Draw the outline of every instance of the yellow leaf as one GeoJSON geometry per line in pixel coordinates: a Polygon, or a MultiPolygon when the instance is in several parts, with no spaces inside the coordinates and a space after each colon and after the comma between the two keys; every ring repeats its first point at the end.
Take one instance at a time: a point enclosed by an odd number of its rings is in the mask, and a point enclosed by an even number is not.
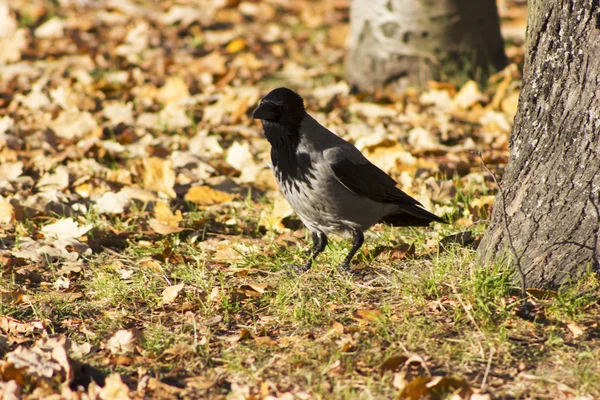
{"type": "Polygon", "coordinates": [[[246,47],[246,43],[245,39],[239,38],[232,40],[226,47],[226,52],[231,54],[234,53],[238,52],[242,50],[246,47]]]}
{"type": "Polygon", "coordinates": [[[170,286],[164,289],[162,293],[162,298],[164,303],[172,303],[177,297],[180,292],[183,288],[185,283],[181,283],[176,285],[170,286]]]}
{"type": "Polygon", "coordinates": [[[11,203],[5,199],[0,195],[0,224],[9,224],[15,221],[16,217],[15,210],[11,203]]]}
{"type": "Polygon", "coordinates": [[[573,338],[577,338],[582,335],[583,335],[584,331],[583,330],[577,323],[573,322],[567,324],[567,327],[571,332],[573,336],[573,338]]]}
{"type": "Polygon", "coordinates": [[[239,291],[246,295],[248,297],[259,297],[264,293],[271,289],[270,285],[266,284],[262,284],[250,283],[252,284],[248,284],[242,285],[239,289],[239,291]]]}
{"type": "Polygon", "coordinates": [[[156,191],[164,194],[171,198],[175,198],[176,194],[173,189],[176,179],[176,175],[173,169],[170,161],[161,159],[157,157],[149,157],[142,160],[142,178],[144,186],[147,189],[156,191]]]}
{"type": "Polygon", "coordinates": [[[100,399],[108,399],[121,400],[130,399],[129,393],[129,389],[127,385],[123,383],[121,377],[118,373],[114,373],[109,376],[105,379],[105,384],[100,391],[100,399]]]}
{"type": "Polygon", "coordinates": [[[168,77],[164,85],[159,89],[157,95],[157,99],[160,103],[165,104],[180,101],[186,99],[190,97],[188,86],[183,78],[179,77],[168,77]]]}
{"type": "Polygon", "coordinates": [[[377,310],[360,309],[352,313],[352,317],[358,321],[362,323],[376,321],[380,319],[382,315],[381,311],[377,310]]]}
{"type": "Polygon", "coordinates": [[[167,204],[160,202],[155,205],[154,212],[156,220],[174,227],[177,227],[182,219],[181,211],[177,210],[175,215],[171,210],[167,204]]]}
{"type": "Polygon", "coordinates": [[[221,191],[213,189],[207,186],[195,186],[190,189],[184,198],[187,201],[195,203],[201,205],[210,205],[222,203],[231,201],[234,199],[234,195],[221,191]]]}
{"type": "Polygon", "coordinates": [[[167,235],[173,233],[177,233],[186,229],[184,228],[170,225],[164,222],[162,222],[156,219],[149,219],[148,224],[152,230],[159,234],[163,235],[167,235]]]}

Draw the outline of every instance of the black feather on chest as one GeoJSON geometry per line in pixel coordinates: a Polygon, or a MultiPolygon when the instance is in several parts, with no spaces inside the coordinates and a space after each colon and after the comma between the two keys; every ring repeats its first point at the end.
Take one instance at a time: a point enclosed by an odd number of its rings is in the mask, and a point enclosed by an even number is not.
{"type": "Polygon", "coordinates": [[[298,192],[300,183],[302,183],[312,190],[312,184],[311,179],[315,178],[313,165],[310,158],[309,154],[305,153],[283,154],[272,148],[271,155],[272,160],[277,181],[282,185],[287,185],[289,188],[294,187],[298,192]]]}
{"type": "Polygon", "coordinates": [[[265,134],[272,146],[271,153],[271,158],[277,180],[280,185],[299,190],[299,185],[303,184],[312,190],[312,184],[311,179],[315,179],[314,166],[309,154],[297,151],[300,141],[300,134],[273,126],[265,126],[265,134]]]}

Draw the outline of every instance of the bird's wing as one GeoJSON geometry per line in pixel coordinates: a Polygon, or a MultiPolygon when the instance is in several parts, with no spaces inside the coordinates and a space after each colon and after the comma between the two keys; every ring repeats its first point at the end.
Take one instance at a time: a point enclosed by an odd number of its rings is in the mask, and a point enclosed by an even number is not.
{"type": "Polygon", "coordinates": [[[351,192],[362,195],[379,202],[397,204],[399,208],[397,215],[386,216],[382,221],[401,226],[425,226],[432,221],[446,223],[448,222],[424,209],[422,204],[396,187],[396,182],[383,171],[371,163],[353,146],[347,143],[347,145],[329,149],[324,153],[325,159],[329,161],[332,170],[337,180],[351,192]]]}
{"type": "Polygon", "coordinates": [[[332,170],[336,178],[341,184],[354,193],[363,195],[375,201],[387,203],[393,203],[403,206],[409,206],[421,205],[418,201],[406,194],[396,187],[396,181],[376,166],[370,162],[353,146],[349,146],[330,148],[325,153],[325,158],[330,164],[332,170]]]}

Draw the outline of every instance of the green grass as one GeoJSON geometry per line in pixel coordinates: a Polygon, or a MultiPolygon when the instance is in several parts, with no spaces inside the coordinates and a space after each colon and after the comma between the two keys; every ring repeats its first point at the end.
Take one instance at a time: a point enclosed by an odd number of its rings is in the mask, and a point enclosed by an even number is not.
{"type": "MultiPolygon", "coordinates": [[[[107,218],[88,211],[84,221],[96,226],[91,237],[100,238],[113,227],[129,234],[120,251],[103,251],[92,256],[80,273],[68,276],[72,289],[59,290],[51,285],[60,275],[60,269],[49,263],[44,269],[46,282],[27,290],[28,301],[14,304],[7,300],[0,303],[1,314],[19,319],[44,321],[50,333],[62,333],[79,343],[89,342],[99,350],[87,356],[85,361],[105,371],[134,376],[141,366],[162,381],[184,386],[186,378],[197,376],[221,376],[214,385],[194,393],[195,398],[218,397],[231,392],[233,383],[247,387],[251,393],[258,393],[265,381],[319,398],[392,398],[398,395],[391,373],[380,373],[379,366],[389,358],[409,352],[421,355],[434,375],[463,377],[474,389],[483,386],[494,397],[524,397],[541,394],[557,395],[564,384],[583,395],[600,396],[600,368],[595,361],[600,357],[597,293],[578,294],[599,284],[597,276],[590,274],[573,287],[559,291],[546,299],[533,299],[546,316],[546,324],[527,322],[514,315],[520,304],[514,274],[503,265],[480,265],[474,249],[454,244],[439,246],[442,237],[460,230],[455,227],[437,225],[430,229],[378,227],[369,233],[363,249],[354,260],[354,274],[337,271],[350,246],[349,239],[334,237],[308,273],[299,276],[290,272],[288,265],[305,261],[310,243],[309,234],[280,237],[280,233],[260,231],[255,225],[262,210],[272,207],[267,198],[253,202],[249,197],[231,205],[186,211],[181,225],[196,231],[148,238],[137,226],[150,216],[145,205],[133,212],[131,219],[107,218]],[[116,360],[107,347],[108,340],[119,329],[140,331],[135,350],[116,366],[103,360],[116,360]],[[243,243],[247,249],[234,261],[215,261],[215,249],[224,240],[243,243]],[[414,246],[414,255],[398,259],[386,252],[376,255],[377,248],[393,247],[404,241],[414,246]],[[163,301],[163,291],[171,285],[185,284],[174,303],[163,301]],[[583,335],[575,339],[568,325],[574,323],[584,330],[583,335]],[[219,222],[234,217],[239,221],[236,227],[225,227],[219,222]],[[151,240],[152,246],[141,245],[139,239],[151,240]]],[[[461,212],[476,195],[459,192],[450,205],[461,212]]],[[[14,274],[0,284],[5,293],[18,288],[14,274]]],[[[477,236],[485,231],[484,223],[471,226],[477,236]]],[[[31,223],[20,228],[32,231],[39,228],[31,223]]]]}

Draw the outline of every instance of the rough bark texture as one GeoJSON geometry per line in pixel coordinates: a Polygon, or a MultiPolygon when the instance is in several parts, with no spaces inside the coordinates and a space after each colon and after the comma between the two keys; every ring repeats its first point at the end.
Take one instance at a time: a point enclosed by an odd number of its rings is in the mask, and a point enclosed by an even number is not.
{"type": "Polygon", "coordinates": [[[526,52],[523,85],[510,143],[510,160],[502,182],[506,203],[502,205],[502,196],[497,196],[489,230],[480,247],[480,254],[487,259],[510,255],[509,243],[504,223],[505,219],[529,287],[556,287],[578,277],[591,266],[597,269],[600,256],[599,230],[600,224],[600,28],[600,7],[597,0],[534,0],[529,3],[526,52]]]}
{"type": "Polygon", "coordinates": [[[395,90],[402,90],[408,87],[424,87],[429,79],[438,79],[442,76],[467,75],[476,78],[484,78],[492,66],[496,69],[502,69],[506,63],[503,40],[500,34],[499,21],[495,0],[353,0],[351,6],[351,26],[350,49],[346,67],[347,79],[353,88],[364,91],[390,84],[395,90]]]}

